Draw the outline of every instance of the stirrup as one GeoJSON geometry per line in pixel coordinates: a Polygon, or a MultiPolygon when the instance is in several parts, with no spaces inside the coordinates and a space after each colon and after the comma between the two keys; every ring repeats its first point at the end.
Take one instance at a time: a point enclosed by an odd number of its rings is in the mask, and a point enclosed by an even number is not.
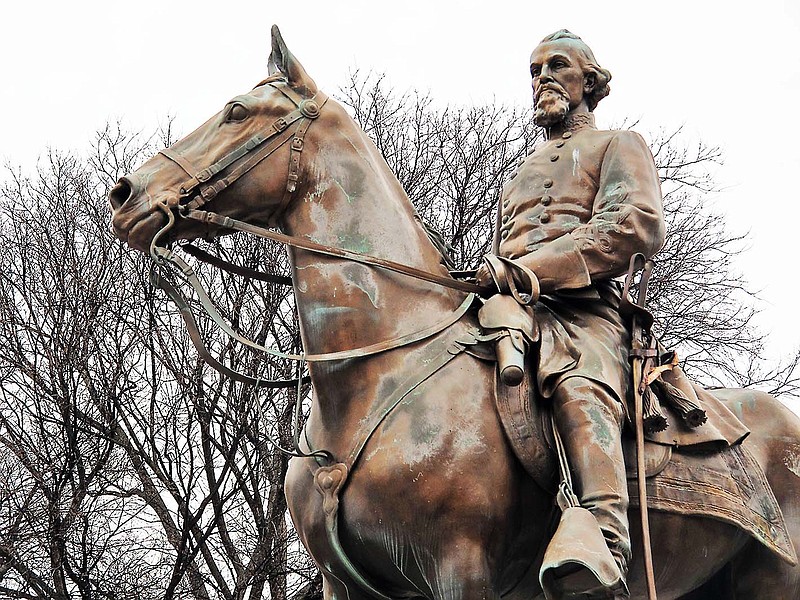
{"type": "Polygon", "coordinates": [[[624,578],[616,561],[611,553],[595,518],[589,510],[579,507],[570,507],[563,511],[558,528],[546,550],[539,576],[539,581],[547,600],[611,600],[629,597],[629,592],[624,578]]]}

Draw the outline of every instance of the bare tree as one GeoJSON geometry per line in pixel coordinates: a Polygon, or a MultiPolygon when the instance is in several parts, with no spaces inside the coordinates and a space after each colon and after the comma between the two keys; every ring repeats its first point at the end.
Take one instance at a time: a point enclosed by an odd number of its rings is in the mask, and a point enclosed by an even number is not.
{"type": "MultiPolygon", "coordinates": [[[[90,165],[69,155],[51,154],[30,180],[12,171],[0,197],[0,248],[11,265],[0,276],[0,437],[6,473],[0,492],[0,594],[10,597],[69,598],[286,598],[313,580],[315,574],[288,524],[282,486],[288,460],[262,433],[270,430],[281,445],[290,445],[290,414],[295,392],[259,391],[232,383],[199,362],[173,307],[150,285],[147,260],[129,252],[110,234],[105,196],[110,183],[151,151],[159,136],[146,140],[111,126],[100,134],[90,165]]],[[[299,337],[289,289],[210,272],[205,283],[217,292],[231,322],[244,333],[284,350],[297,350],[299,337]]],[[[209,334],[211,346],[232,367],[266,377],[291,378],[292,366],[268,361],[209,334]]],[[[241,236],[216,242],[217,252],[232,253],[250,266],[270,266],[280,249],[241,236]]]]}
{"type": "MultiPolygon", "coordinates": [[[[136,548],[125,556],[127,543],[138,533],[129,525],[136,512],[120,513],[110,508],[102,494],[106,480],[126,478],[123,458],[110,438],[96,433],[113,429],[118,419],[112,400],[124,378],[135,342],[119,320],[125,294],[116,286],[125,255],[109,237],[95,235],[100,228],[107,230],[105,210],[78,158],[51,153],[32,180],[15,174],[3,189],[0,210],[0,250],[7,262],[0,287],[0,439],[14,484],[5,486],[2,532],[3,584],[7,596],[58,598],[105,596],[129,592],[147,598],[148,572],[133,579],[114,557],[135,559],[136,548]]],[[[146,552],[139,550],[138,557],[144,562],[146,552]]]]}
{"type": "Polygon", "coordinates": [[[722,161],[723,154],[720,148],[698,143],[691,147],[681,142],[681,128],[670,132],[661,131],[652,136],[651,145],[661,180],[667,229],[666,243],[658,255],[650,292],[650,305],[657,317],[656,329],[667,347],[677,348],[687,371],[707,385],[734,387],[758,387],[772,394],[796,397],[800,391],[799,350],[779,364],[768,364],[762,357],[768,337],[754,326],[753,319],[758,310],[758,296],[750,289],[746,277],[736,270],[736,257],[745,250],[746,235],[732,233],[727,229],[724,216],[715,210],[708,200],[722,193],[716,187],[709,169],[722,161]]]}

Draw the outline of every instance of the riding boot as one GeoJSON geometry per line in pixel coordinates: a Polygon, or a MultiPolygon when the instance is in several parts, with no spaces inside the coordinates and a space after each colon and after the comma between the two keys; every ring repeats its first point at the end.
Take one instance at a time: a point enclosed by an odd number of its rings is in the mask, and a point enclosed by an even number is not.
{"type": "MultiPolygon", "coordinates": [[[[580,505],[592,514],[620,571],[623,587],[631,552],[627,513],[628,505],[627,485],[621,441],[621,433],[624,411],[621,402],[601,384],[583,378],[575,377],[563,381],[556,389],[552,399],[556,424],[563,440],[573,480],[574,490],[580,500],[580,505]]],[[[624,593],[617,590],[612,593],[593,595],[587,593],[586,598],[624,597],[624,593]]]]}

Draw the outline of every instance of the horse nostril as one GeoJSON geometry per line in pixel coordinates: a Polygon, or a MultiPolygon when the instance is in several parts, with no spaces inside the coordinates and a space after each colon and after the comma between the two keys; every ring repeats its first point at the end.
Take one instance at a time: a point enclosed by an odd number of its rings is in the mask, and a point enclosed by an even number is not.
{"type": "Polygon", "coordinates": [[[126,177],[122,177],[109,193],[108,197],[111,205],[114,210],[121,208],[124,203],[135,195],[135,190],[131,181],[126,177]]]}

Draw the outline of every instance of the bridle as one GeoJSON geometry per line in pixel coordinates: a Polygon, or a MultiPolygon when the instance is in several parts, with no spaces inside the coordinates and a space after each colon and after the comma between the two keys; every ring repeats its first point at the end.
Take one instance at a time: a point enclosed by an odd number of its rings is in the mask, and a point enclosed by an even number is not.
{"type": "MultiPolygon", "coordinates": [[[[304,138],[310,126],[318,117],[329,97],[319,90],[312,98],[304,98],[289,86],[284,79],[269,78],[257,86],[268,85],[279,91],[295,104],[295,109],[286,115],[278,118],[263,132],[258,133],[208,167],[200,168],[170,147],[158,152],[177,165],[189,176],[180,186],[177,205],[169,205],[166,201],[155,204],[167,215],[167,222],[155,235],[150,245],[150,255],[159,264],[163,259],[163,248],[159,251],[158,242],[174,225],[177,213],[180,217],[199,221],[207,226],[216,225],[222,228],[245,232],[296,248],[319,254],[341,258],[389,270],[446,287],[469,293],[484,294],[490,290],[479,285],[429,272],[392,261],[318,243],[273,231],[211,212],[199,209],[280,148],[291,139],[287,181],[280,203],[267,220],[270,226],[275,226],[291,200],[297,188],[301,154],[305,145],[304,138]]],[[[463,276],[472,272],[455,272],[463,276]]]]}
{"type": "Polygon", "coordinates": [[[285,209],[297,187],[301,154],[304,147],[304,138],[312,122],[316,120],[328,99],[327,95],[319,91],[311,98],[303,98],[282,79],[275,78],[266,80],[257,86],[268,85],[280,92],[296,106],[286,115],[276,119],[263,131],[259,132],[209,166],[201,168],[170,147],[158,152],[182,169],[189,177],[179,187],[179,199],[176,207],[161,203],[157,206],[167,213],[168,222],[153,238],[150,248],[151,257],[158,261],[155,249],[161,237],[171,229],[175,221],[174,211],[184,218],[193,218],[193,211],[205,205],[268,157],[291,140],[287,181],[281,201],[269,219],[270,225],[274,225],[285,209]]]}

